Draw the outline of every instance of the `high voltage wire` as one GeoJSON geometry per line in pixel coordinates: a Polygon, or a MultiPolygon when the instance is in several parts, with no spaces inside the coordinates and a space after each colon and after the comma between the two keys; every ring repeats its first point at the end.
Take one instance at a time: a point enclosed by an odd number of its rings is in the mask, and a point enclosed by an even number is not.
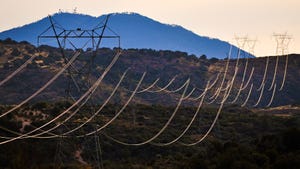
{"type": "MultiPolygon", "coordinates": [[[[224,82],[225,82],[226,77],[229,65],[229,61],[231,56],[232,49],[232,45],[230,45],[229,53],[226,60],[226,66],[225,66],[222,80],[220,86],[213,95],[209,98],[210,100],[214,100],[214,98],[218,96],[219,91],[222,87],[224,82]]],[[[215,101],[211,101],[213,102],[215,101]]]]}
{"type": "MultiPolygon", "coordinates": [[[[106,100],[101,106],[98,111],[94,113],[91,117],[81,124],[73,129],[68,130],[67,132],[61,133],[60,134],[61,136],[65,136],[78,130],[95,118],[107,104],[115,93],[119,87],[124,78],[127,73],[127,69],[123,74],[121,78],[116,86],[110,95],[106,100]]],[[[73,116],[77,113],[79,109],[77,107],[77,110],[76,110],[70,115],[62,122],[58,125],[42,133],[37,134],[39,135],[46,134],[46,133],[51,131],[55,129],[65,123],[73,116]]],[[[46,137],[49,138],[55,138],[52,136],[53,137],[49,136],[51,137],[46,137]]],[[[36,134],[35,136],[37,136],[36,134]]]]}
{"type": "Polygon", "coordinates": [[[260,85],[259,84],[259,89],[258,87],[257,91],[261,91],[262,89],[265,85],[265,81],[267,74],[269,63],[270,57],[267,57],[266,60],[266,62],[264,70],[264,74],[260,85]]]}
{"type": "Polygon", "coordinates": [[[248,102],[252,92],[253,87],[253,83],[252,83],[249,90],[248,94],[245,101],[240,105],[243,107],[245,107],[248,102]]]}
{"type": "Polygon", "coordinates": [[[32,56],[26,61],[18,68],[4,79],[0,81],[0,86],[1,86],[11,79],[12,78],[21,71],[25,68],[26,68],[26,66],[32,62],[38,55],[36,55],[36,54],[32,56]]]}
{"type": "Polygon", "coordinates": [[[148,139],[144,141],[137,143],[128,143],[120,141],[111,137],[108,138],[110,138],[114,141],[118,143],[123,145],[134,146],[141,146],[147,144],[151,142],[161,135],[169,125],[175,116],[179,108],[183,101],[183,99],[185,96],[185,94],[189,85],[190,81],[188,80],[185,84],[184,91],[183,91],[180,99],[177,105],[172,114],[169,118],[167,122],[164,125],[155,135],[148,139]]]}
{"type": "MultiPolygon", "coordinates": [[[[137,85],[134,91],[135,92],[132,92],[130,96],[126,102],[122,107],[115,115],[114,117],[105,124],[95,130],[95,131],[87,133],[83,135],[77,136],[78,137],[82,137],[89,136],[104,129],[105,128],[117,119],[118,117],[125,109],[131,101],[135,95],[141,84],[146,74],[146,72],[144,72],[137,85]]],[[[96,112],[99,113],[100,109],[96,112]]]]}
{"type": "Polygon", "coordinates": [[[29,136],[29,134],[31,134],[43,128],[52,123],[56,120],[63,116],[63,115],[67,113],[73,108],[77,105],[86,97],[97,87],[102,80],[106,74],[111,68],[118,59],[120,55],[120,51],[119,53],[117,53],[110,64],[106,69],[106,73],[103,73],[101,77],[97,80],[91,88],[86,92],[71,106],[62,113],[57,116],[53,119],[39,127],[29,132],[24,134],[21,136],[15,137],[15,138],[0,142],[0,145],[3,144],[19,139],[25,136],[29,136]]]}
{"type": "MultiPolygon", "coordinates": [[[[193,146],[198,144],[202,142],[209,134],[212,130],[215,124],[218,119],[223,107],[225,102],[228,97],[226,99],[226,94],[225,94],[224,94],[223,98],[219,107],[216,115],[212,123],[209,128],[206,132],[201,138],[196,141],[192,143],[184,143],[180,142],[181,145],[188,146],[193,146]]],[[[226,93],[228,89],[229,91],[229,87],[226,91],[225,93],[226,93]]]]}
{"type": "MultiPolygon", "coordinates": [[[[225,89],[227,90],[224,95],[223,99],[221,103],[224,104],[224,100],[227,100],[228,97],[232,88],[233,84],[233,80],[227,82],[228,84],[226,88],[225,89]]],[[[252,84],[247,98],[243,105],[246,104],[246,103],[248,100],[252,90],[253,84],[252,84]]],[[[184,96],[185,94],[183,95],[184,97],[181,98],[181,100],[185,100],[187,98],[193,93],[194,89],[193,89],[191,93],[185,96],[184,96]]],[[[202,106],[203,100],[203,99],[207,91],[208,87],[207,85],[205,89],[205,91],[201,94],[204,94],[203,97],[199,97],[202,98],[201,103],[202,106]]],[[[272,101],[274,98],[275,93],[275,89],[274,89],[272,97],[269,104],[268,103],[268,107],[272,102],[272,101]]],[[[185,83],[185,91],[184,93],[186,92],[188,84],[187,86],[185,83]]],[[[24,135],[23,136],[19,136],[19,138],[24,137],[24,136],[25,135],[29,135],[28,134],[24,134],[24,135]]],[[[233,77],[234,79],[236,75],[236,73],[235,72],[235,74],[233,77]]],[[[42,132],[44,135],[44,133],[48,133],[49,131],[47,132],[42,132]]],[[[236,70],[239,69],[236,66],[236,70]]],[[[39,135],[35,135],[36,138],[39,135]]],[[[183,87],[180,87],[180,91],[182,88],[183,87]]],[[[158,81],[157,79],[154,83],[158,81]]],[[[185,129],[184,134],[186,131],[185,129]]],[[[145,75],[144,73],[143,77],[145,75]]],[[[186,81],[189,82],[189,81],[190,80],[186,81]]],[[[99,130],[100,129],[96,130],[99,131],[99,130]]],[[[153,86],[152,84],[151,87],[153,86]]],[[[33,130],[36,131],[38,130],[33,130]]],[[[32,130],[31,133],[33,132],[32,130]]],[[[236,71],[234,71],[236,72],[238,72],[236,71]]],[[[106,124],[105,126],[107,126],[106,124]]],[[[40,127],[39,129],[41,129],[40,127]]],[[[12,140],[11,138],[10,140],[12,140]]],[[[177,138],[176,140],[178,140],[177,138]]],[[[263,85],[264,87],[264,84],[263,85]]],[[[276,89],[276,86],[275,87],[276,89]]],[[[182,135],[181,136],[182,138],[182,135]]],[[[173,144],[173,141],[172,142],[173,144]]]]}
{"type": "Polygon", "coordinates": [[[43,91],[44,90],[51,84],[66,70],[75,60],[80,54],[81,53],[77,51],[68,63],[54,76],[44,85],[34,93],[26,99],[22,101],[22,102],[15,106],[11,109],[1,114],[0,117],[1,118],[12,112],[16,110],[26,103],[28,102],[43,91]]]}
{"type": "Polygon", "coordinates": [[[202,96],[196,111],[193,116],[191,120],[187,126],[179,136],[173,140],[169,142],[165,143],[152,143],[152,144],[160,146],[167,146],[172,144],[176,142],[185,135],[185,134],[190,128],[194,121],[198,115],[203,104],[204,100],[205,97],[209,86],[209,82],[208,82],[202,96]]]}

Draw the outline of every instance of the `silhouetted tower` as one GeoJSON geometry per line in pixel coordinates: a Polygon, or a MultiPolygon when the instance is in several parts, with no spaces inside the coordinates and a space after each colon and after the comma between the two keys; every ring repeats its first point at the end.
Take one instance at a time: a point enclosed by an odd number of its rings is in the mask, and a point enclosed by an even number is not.
{"type": "Polygon", "coordinates": [[[280,34],[278,33],[274,33],[273,36],[275,39],[277,44],[276,47],[276,55],[282,55],[282,56],[288,53],[288,49],[290,42],[292,38],[292,36],[287,34],[287,33],[280,34]]]}
{"type": "Polygon", "coordinates": [[[285,56],[286,58],[284,72],[283,79],[280,87],[279,90],[280,91],[282,90],[285,84],[286,79],[286,75],[288,67],[288,49],[290,42],[292,38],[292,36],[287,34],[287,32],[286,32],[282,34],[274,33],[273,35],[275,39],[277,44],[276,49],[277,60],[279,59],[278,55],[285,56]]]}
{"type": "MultiPolygon", "coordinates": [[[[120,51],[120,36],[111,30],[107,25],[110,16],[108,14],[104,21],[92,29],[83,29],[79,27],[75,29],[65,29],[49,15],[50,26],[42,33],[38,37],[38,45],[42,39],[55,39],[64,63],[68,63],[70,59],[74,56],[74,53],[81,53],[66,71],[65,76],[67,77],[66,94],[66,99],[70,101],[75,101],[90,89],[93,83],[92,74],[97,71],[94,62],[103,39],[116,39],[117,41],[115,50],[120,51]],[[111,33],[109,35],[105,35],[107,30],[111,33]]],[[[100,145],[99,134],[95,132],[95,135],[86,137],[79,139],[76,136],[64,137],[59,138],[58,141],[55,159],[55,168],[61,168],[64,164],[71,160],[70,157],[75,157],[78,162],[85,163],[81,157],[81,153],[89,154],[87,158],[88,161],[93,163],[91,167],[100,169],[104,167],[100,165],[101,157],[101,149],[100,145]]],[[[80,112],[85,112],[86,115],[91,115],[95,113],[96,104],[91,98],[86,105],[80,109],[80,112]],[[84,111],[84,107],[89,110],[84,111]]],[[[67,122],[61,129],[61,133],[68,130],[68,126],[76,126],[76,121],[67,122]]],[[[97,123],[91,121],[88,125],[92,128],[97,128],[97,123]]]]}
{"type": "Polygon", "coordinates": [[[50,15],[49,18],[51,26],[45,30],[42,34],[38,36],[38,43],[40,43],[41,39],[56,39],[57,44],[60,49],[60,52],[66,64],[69,61],[72,55],[73,54],[65,49],[72,49],[75,51],[79,51],[82,53],[67,70],[67,76],[69,77],[69,81],[66,89],[67,97],[72,100],[75,100],[91,86],[91,74],[94,68],[94,59],[96,58],[97,52],[103,39],[107,38],[110,39],[117,39],[117,49],[120,49],[120,37],[115,32],[111,31],[113,35],[108,35],[110,36],[104,34],[106,30],[110,31],[112,29],[108,29],[107,25],[109,18],[109,14],[105,19],[104,23],[97,25],[94,29],[89,30],[78,28],[71,30],[64,29],[63,27],[56,22],[54,20],[50,15]],[[86,50],[83,56],[82,54],[86,50]]]}

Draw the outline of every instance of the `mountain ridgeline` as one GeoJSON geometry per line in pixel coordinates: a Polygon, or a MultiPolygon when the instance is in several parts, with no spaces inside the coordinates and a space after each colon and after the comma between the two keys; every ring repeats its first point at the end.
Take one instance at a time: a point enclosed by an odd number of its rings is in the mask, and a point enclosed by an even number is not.
{"type": "MultiPolygon", "coordinates": [[[[113,35],[118,34],[121,38],[121,48],[126,49],[132,48],[141,49],[167,50],[187,52],[189,54],[193,54],[197,56],[205,55],[209,58],[215,57],[221,59],[227,57],[230,48],[230,44],[221,40],[203,36],[199,36],[191,31],[187,30],[180,26],[174,25],[164,24],[141,15],[134,13],[117,13],[111,14],[107,25],[108,27],[104,33],[104,35],[113,35]]],[[[60,27],[58,31],[62,29],[75,29],[79,28],[83,30],[92,29],[104,23],[106,15],[95,17],[87,15],[66,13],[59,13],[52,16],[56,26],[60,27]]],[[[6,31],[0,33],[0,39],[10,38],[20,42],[21,41],[27,41],[34,45],[37,45],[37,37],[48,28],[51,24],[47,16],[39,21],[6,31]]],[[[101,42],[101,46],[112,48],[118,46],[118,41],[110,39],[110,40],[105,39],[101,42]]],[[[41,41],[42,44],[58,47],[54,38],[53,40],[41,41]]],[[[238,49],[237,47],[233,46],[232,51],[232,57],[236,57],[238,49]]],[[[77,46],[83,46],[87,41],[81,40],[77,46]]]]}

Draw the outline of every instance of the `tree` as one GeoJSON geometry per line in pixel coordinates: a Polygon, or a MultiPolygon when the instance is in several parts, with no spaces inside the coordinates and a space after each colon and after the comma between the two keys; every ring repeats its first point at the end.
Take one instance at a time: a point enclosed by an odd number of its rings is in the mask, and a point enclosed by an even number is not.
{"type": "Polygon", "coordinates": [[[208,59],[206,58],[208,57],[204,54],[202,55],[201,55],[199,59],[204,60],[208,59]]]}
{"type": "Polygon", "coordinates": [[[214,57],[209,60],[211,64],[212,63],[215,63],[219,61],[219,59],[214,57]]]}

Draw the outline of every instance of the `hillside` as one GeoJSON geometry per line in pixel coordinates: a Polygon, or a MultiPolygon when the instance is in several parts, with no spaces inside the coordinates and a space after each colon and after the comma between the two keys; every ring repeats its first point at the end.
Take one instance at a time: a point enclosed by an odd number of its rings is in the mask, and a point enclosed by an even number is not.
{"type": "MultiPolygon", "coordinates": [[[[230,48],[230,44],[221,40],[213,38],[198,35],[180,26],[174,25],[164,24],[141,15],[134,13],[116,13],[111,15],[108,23],[108,27],[121,36],[121,47],[124,49],[135,48],[140,49],[147,48],[157,50],[163,50],[182,51],[199,56],[204,54],[210,58],[214,57],[219,58],[225,58],[230,48]]],[[[19,41],[27,41],[34,45],[37,45],[37,37],[51,25],[48,16],[38,21],[20,27],[5,31],[0,33],[0,39],[5,40],[3,39],[10,38],[19,41]]],[[[94,29],[99,23],[103,22],[106,16],[93,17],[88,15],[65,13],[59,13],[52,16],[54,20],[57,24],[65,29],[74,29],[78,28],[85,29],[94,29]]],[[[113,48],[117,45],[115,41],[103,41],[102,46],[113,48]]],[[[46,45],[57,46],[56,41],[47,41],[46,45]]],[[[108,29],[104,35],[108,35],[112,34],[108,29]]],[[[234,47],[232,52],[236,53],[238,48],[234,47]]],[[[82,46],[86,42],[81,41],[82,46]]]]}
{"type": "MultiPolygon", "coordinates": [[[[240,107],[245,98],[248,87],[236,104],[226,104],[216,124],[206,139],[194,146],[185,146],[181,143],[192,143],[202,138],[209,128],[218,110],[218,105],[203,105],[197,117],[183,137],[172,145],[162,146],[156,144],[170,142],[178,137],[191,121],[197,109],[195,102],[187,100],[178,108],[177,113],[164,132],[150,143],[138,147],[132,146],[126,146],[116,142],[116,139],[127,143],[137,143],[147,140],[157,133],[170,118],[176,107],[180,93],[160,92],[156,94],[149,92],[136,94],[132,101],[115,120],[102,130],[89,136],[78,137],[108,123],[124,105],[144,72],[147,73],[140,89],[146,89],[155,79],[160,78],[155,89],[168,83],[176,75],[176,81],[168,89],[173,91],[190,78],[190,87],[186,90],[191,91],[193,87],[203,88],[209,79],[213,79],[218,72],[223,72],[226,60],[199,58],[183,52],[175,52],[163,50],[158,51],[147,49],[129,49],[123,51],[119,59],[103,80],[98,89],[92,97],[92,101],[81,107],[79,112],[70,117],[77,107],[58,118],[75,100],[66,100],[66,89],[68,85],[68,72],[64,73],[48,88],[28,103],[0,118],[0,140],[2,144],[0,148],[0,168],[23,169],[48,169],[59,168],[82,169],[100,168],[114,169],[119,168],[148,169],[229,169],[233,168],[254,169],[298,169],[300,165],[299,145],[300,141],[299,119],[299,89],[300,59],[299,55],[290,55],[289,60],[286,85],[281,92],[277,92],[272,108],[265,108],[271,94],[269,91],[264,97],[260,106],[264,108],[240,107]],[[81,124],[94,115],[95,109],[104,105],[103,100],[109,96],[124,71],[129,68],[128,73],[115,95],[91,121],[63,137],[61,133],[68,132],[81,124]],[[20,138],[8,143],[3,142],[20,135],[35,130],[34,134],[47,132],[35,138],[20,138]],[[45,125],[54,119],[53,123],[45,125]],[[44,125],[41,130],[36,129],[44,125]],[[286,105],[279,107],[275,105],[286,105]]],[[[0,77],[1,81],[15,70],[32,56],[37,56],[27,67],[6,83],[0,86],[0,112],[6,112],[37,90],[59,71],[65,64],[58,48],[47,46],[36,47],[26,42],[18,42],[8,39],[0,42],[0,77]]],[[[95,59],[91,78],[92,82],[104,73],[104,69],[111,61],[115,51],[108,48],[100,48],[95,59]]],[[[259,85],[264,70],[265,58],[249,59],[248,65],[256,68],[251,84],[259,85]]],[[[92,52],[88,51],[83,51],[72,69],[82,68],[92,52]]],[[[242,78],[242,72],[246,59],[239,62],[240,67],[230,100],[234,96],[242,78]]],[[[280,84],[283,74],[285,56],[281,56],[278,66],[278,76],[275,84],[280,84]]],[[[270,85],[274,69],[275,57],[270,59],[270,65],[266,80],[266,86],[270,85]]],[[[235,60],[230,60],[227,79],[232,79],[235,60]]],[[[258,92],[249,99],[250,106],[256,102],[258,92]]],[[[65,50],[66,55],[73,55],[75,51],[65,50]]],[[[76,81],[82,78],[85,76],[75,77],[76,81]]],[[[214,95],[214,87],[209,95],[214,95]]],[[[220,83],[219,79],[216,84],[220,83]]]]}
{"type": "MultiPolygon", "coordinates": [[[[118,103],[125,102],[130,93],[128,90],[133,90],[137,83],[143,72],[147,72],[140,88],[146,88],[152,84],[157,78],[160,78],[156,86],[165,86],[172,78],[176,76],[176,80],[169,88],[169,90],[175,89],[182,85],[190,77],[190,86],[188,92],[194,88],[203,89],[208,79],[212,80],[217,76],[218,72],[224,71],[226,60],[209,59],[196,57],[183,52],[175,52],[163,50],[158,51],[147,49],[129,49],[123,51],[120,58],[109,72],[97,91],[94,98],[98,97],[97,102],[101,102],[111,92],[125,70],[130,68],[123,82],[112,101],[118,103]]],[[[18,43],[10,40],[0,41],[0,79],[3,79],[16,69],[29,58],[34,55],[38,55],[38,57],[22,71],[5,84],[1,86],[0,95],[1,93],[0,103],[5,104],[11,104],[20,102],[42,86],[60,69],[64,62],[61,56],[59,49],[47,46],[35,47],[26,42],[18,43]]],[[[299,104],[300,97],[298,94],[300,91],[300,70],[300,59],[299,55],[290,55],[286,81],[285,86],[282,91],[277,91],[272,106],[292,104],[299,104]]],[[[49,101],[63,100],[66,96],[66,91],[69,81],[66,73],[59,77],[56,81],[34,99],[32,101],[42,100],[49,101]]],[[[151,93],[147,92],[136,95],[132,102],[146,104],[163,104],[172,105],[176,104],[180,95],[179,93],[151,93]]],[[[102,74],[115,52],[107,48],[103,48],[98,50],[98,54],[95,60],[91,80],[93,81],[102,74]]],[[[250,84],[253,83],[254,88],[257,88],[261,82],[265,66],[266,58],[249,59],[249,68],[246,74],[245,82],[249,76],[251,67],[255,68],[250,84]]],[[[246,59],[239,60],[239,70],[237,74],[229,100],[233,100],[236,94],[242,79],[246,59]]],[[[280,57],[277,74],[276,82],[279,86],[283,78],[285,57],[280,57]]],[[[271,85],[274,70],[276,57],[272,57],[270,61],[266,81],[267,86],[271,85]]],[[[229,63],[228,71],[226,79],[231,79],[234,73],[234,67],[237,61],[232,59],[229,63]]],[[[265,106],[269,101],[273,91],[265,91],[264,96],[259,106],[265,106]]],[[[258,99],[260,93],[255,90],[249,99],[249,106],[254,105],[258,99]]],[[[240,104],[246,100],[250,85],[240,95],[237,103],[240,104]]],[[[221,81],[221,77],[216,83],[215,87],[209,92],[212,96],[221,81]]],[[[90,52],[86,50],[81,56],[82,59],[88,57],[90,52]]],[[[197,96],[202,91],[196,90],[192,96],[197,96]]],[[[66,54],[72,54],[73,50],[67,50],[66,54]]],[[[188,101],[183,104],[196,104],[188,101]]],[[[83,65],[79,61],[78,66],[83,65]]]]}

